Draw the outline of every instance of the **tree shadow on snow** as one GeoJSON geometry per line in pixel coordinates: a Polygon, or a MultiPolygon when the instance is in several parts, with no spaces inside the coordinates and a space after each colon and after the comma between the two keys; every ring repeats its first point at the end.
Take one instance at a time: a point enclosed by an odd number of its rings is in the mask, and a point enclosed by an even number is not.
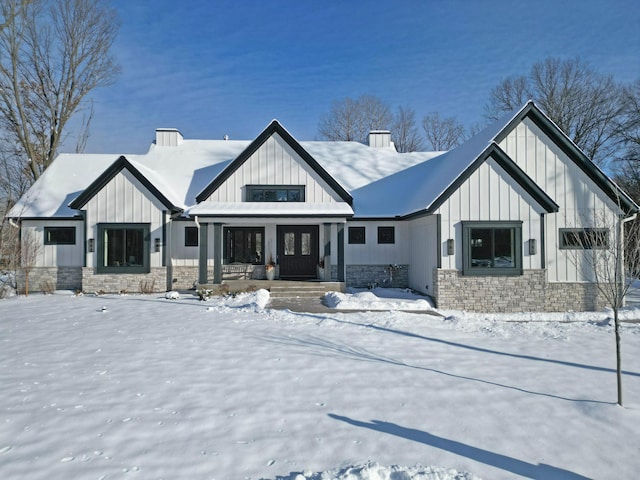
{"type": "Polygon", "coordinates": [[[470,459],[526,478],[552,480],[589,480],[583,476],[551,465],[531,463],[476,447],[460,442],[441,437],[419,430],[403,427],[393,423],[376,420],[365,422],[334,414],[327,414],[331,418],[355,426],[372,430],[396,436],[444,450],[470,459]]]}
{"type": "Polygon", "coordinates": [[[536,395],[572,402],[599,404],[604,404],[608,405],[613,403],[598,400],[569,398],[553,394],[524,389],[516,386],[499,383],[484,379],[461,375],[423,366],[414,365],[361,348],[356,347],[315,336],[295,337],[291,335],[286,336],[268,335],[254,336],[261,340],[284,345],[309,349],[316,355],[325,357],[339,355],[359,361],[369,361],[378,362],[425,371],[467,381],[478,382],[487,385],[508,389],[527,394],[536,395]]]}

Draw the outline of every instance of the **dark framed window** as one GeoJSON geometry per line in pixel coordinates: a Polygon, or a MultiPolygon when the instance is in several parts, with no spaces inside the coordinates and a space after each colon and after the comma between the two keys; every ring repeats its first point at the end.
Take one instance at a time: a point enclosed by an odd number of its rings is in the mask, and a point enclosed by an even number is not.
{"type": "Polygon", "coordinates": [[[391,226],[382,226],[378,228],[378,244],[395,244],[395,227],[391,226]]]}
{"type": "Polygon", "coordinates": [[[184,240],[184,245],[188,247],[197,246],[199,245],[199,231],[197,227],[193,226],[185,226],[184,236],[185,242],[184,240]]]}
{"type": "Polygon", "coordinates": [[[559,228],[560,245],[560,249],[603,249],[608,247],[609,243],[609,230],[605,228],[559,228]]]}
{"type": "Polygon", "coordinates": [[[522,222],[463,222],[463,271],[465,275],[522,275],[522,222]]]}
{"type": "Polygon", "coordinates": [[[98,224],[98,256],[97,269],[98,273],[148,273],[150,269],[150,228],[148,224],[98,224]]]}
{"type": "Polygon", "coordinates": [[[247,186],[247,201],[252,202],[305,202],[305,186],[260,186],[247,186]]]}
{"type": "Polygon", "coordinates": [[[225,239],[223,256],[225,264],[237,263],[260,264],[265,264],[264,251],[264,227],[229,227],[224,229],[224,235],[225,239]]]}
{"type": "Polygon", "coordinates": [[[44,245],[76,245],[76,227],[44,227],[44,245]]]}
{"type": "Polygon", "coordinates": [[[365,244],[365,227],[348,227],[348,244],[365,244]]]}

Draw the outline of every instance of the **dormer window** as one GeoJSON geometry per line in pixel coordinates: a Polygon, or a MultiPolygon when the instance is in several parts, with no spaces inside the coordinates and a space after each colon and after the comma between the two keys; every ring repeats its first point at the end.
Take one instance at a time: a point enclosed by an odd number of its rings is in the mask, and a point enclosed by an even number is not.
{"type": "Polygon", "coordinates": [[[254,185],[252,186],[247,186],[246,201],[251,202],[305,202],[305,186],[276,186],[254,185]]]}

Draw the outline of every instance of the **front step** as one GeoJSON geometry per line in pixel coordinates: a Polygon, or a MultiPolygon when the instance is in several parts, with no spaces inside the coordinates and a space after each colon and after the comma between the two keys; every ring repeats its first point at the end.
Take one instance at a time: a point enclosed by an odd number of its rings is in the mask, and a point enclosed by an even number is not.
{"type": "Polygon", "coordinates": [[[275,282],[271,285],[270,292],[270,296],[273,298],[320,298],[330,291],[340,291],[343,289],[343,285],[338,282],[288,282],[275,282]]]}

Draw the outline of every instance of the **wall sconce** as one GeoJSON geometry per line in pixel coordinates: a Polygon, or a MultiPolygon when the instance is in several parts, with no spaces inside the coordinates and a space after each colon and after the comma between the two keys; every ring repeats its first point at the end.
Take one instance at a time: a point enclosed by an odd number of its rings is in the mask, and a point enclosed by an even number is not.
{"type": "Polygon", "coordinates": [[[159,252],[160,252],[161,242],[160,238],[155,238],[154,241],[154,249],[156,253],[159,252]]]}
{"type": "Polygon", "coordinates": [[[455,246],[454,239],[447,239],[446,243],[447,247],[447,255],[454,255],[455,253],[455,246]]]}
{"type": "Polygon", "coordinates": [[[87,240],[87,251],[90,252],[94,252],[94,240],[95,239],[91,238],[87,240]]]}
{"type": "Polygon", "coordinates": [[[536,239],[530,239],[529,242],[529,255],[536,255],[537,253],[537,244],[536,239]]]}

